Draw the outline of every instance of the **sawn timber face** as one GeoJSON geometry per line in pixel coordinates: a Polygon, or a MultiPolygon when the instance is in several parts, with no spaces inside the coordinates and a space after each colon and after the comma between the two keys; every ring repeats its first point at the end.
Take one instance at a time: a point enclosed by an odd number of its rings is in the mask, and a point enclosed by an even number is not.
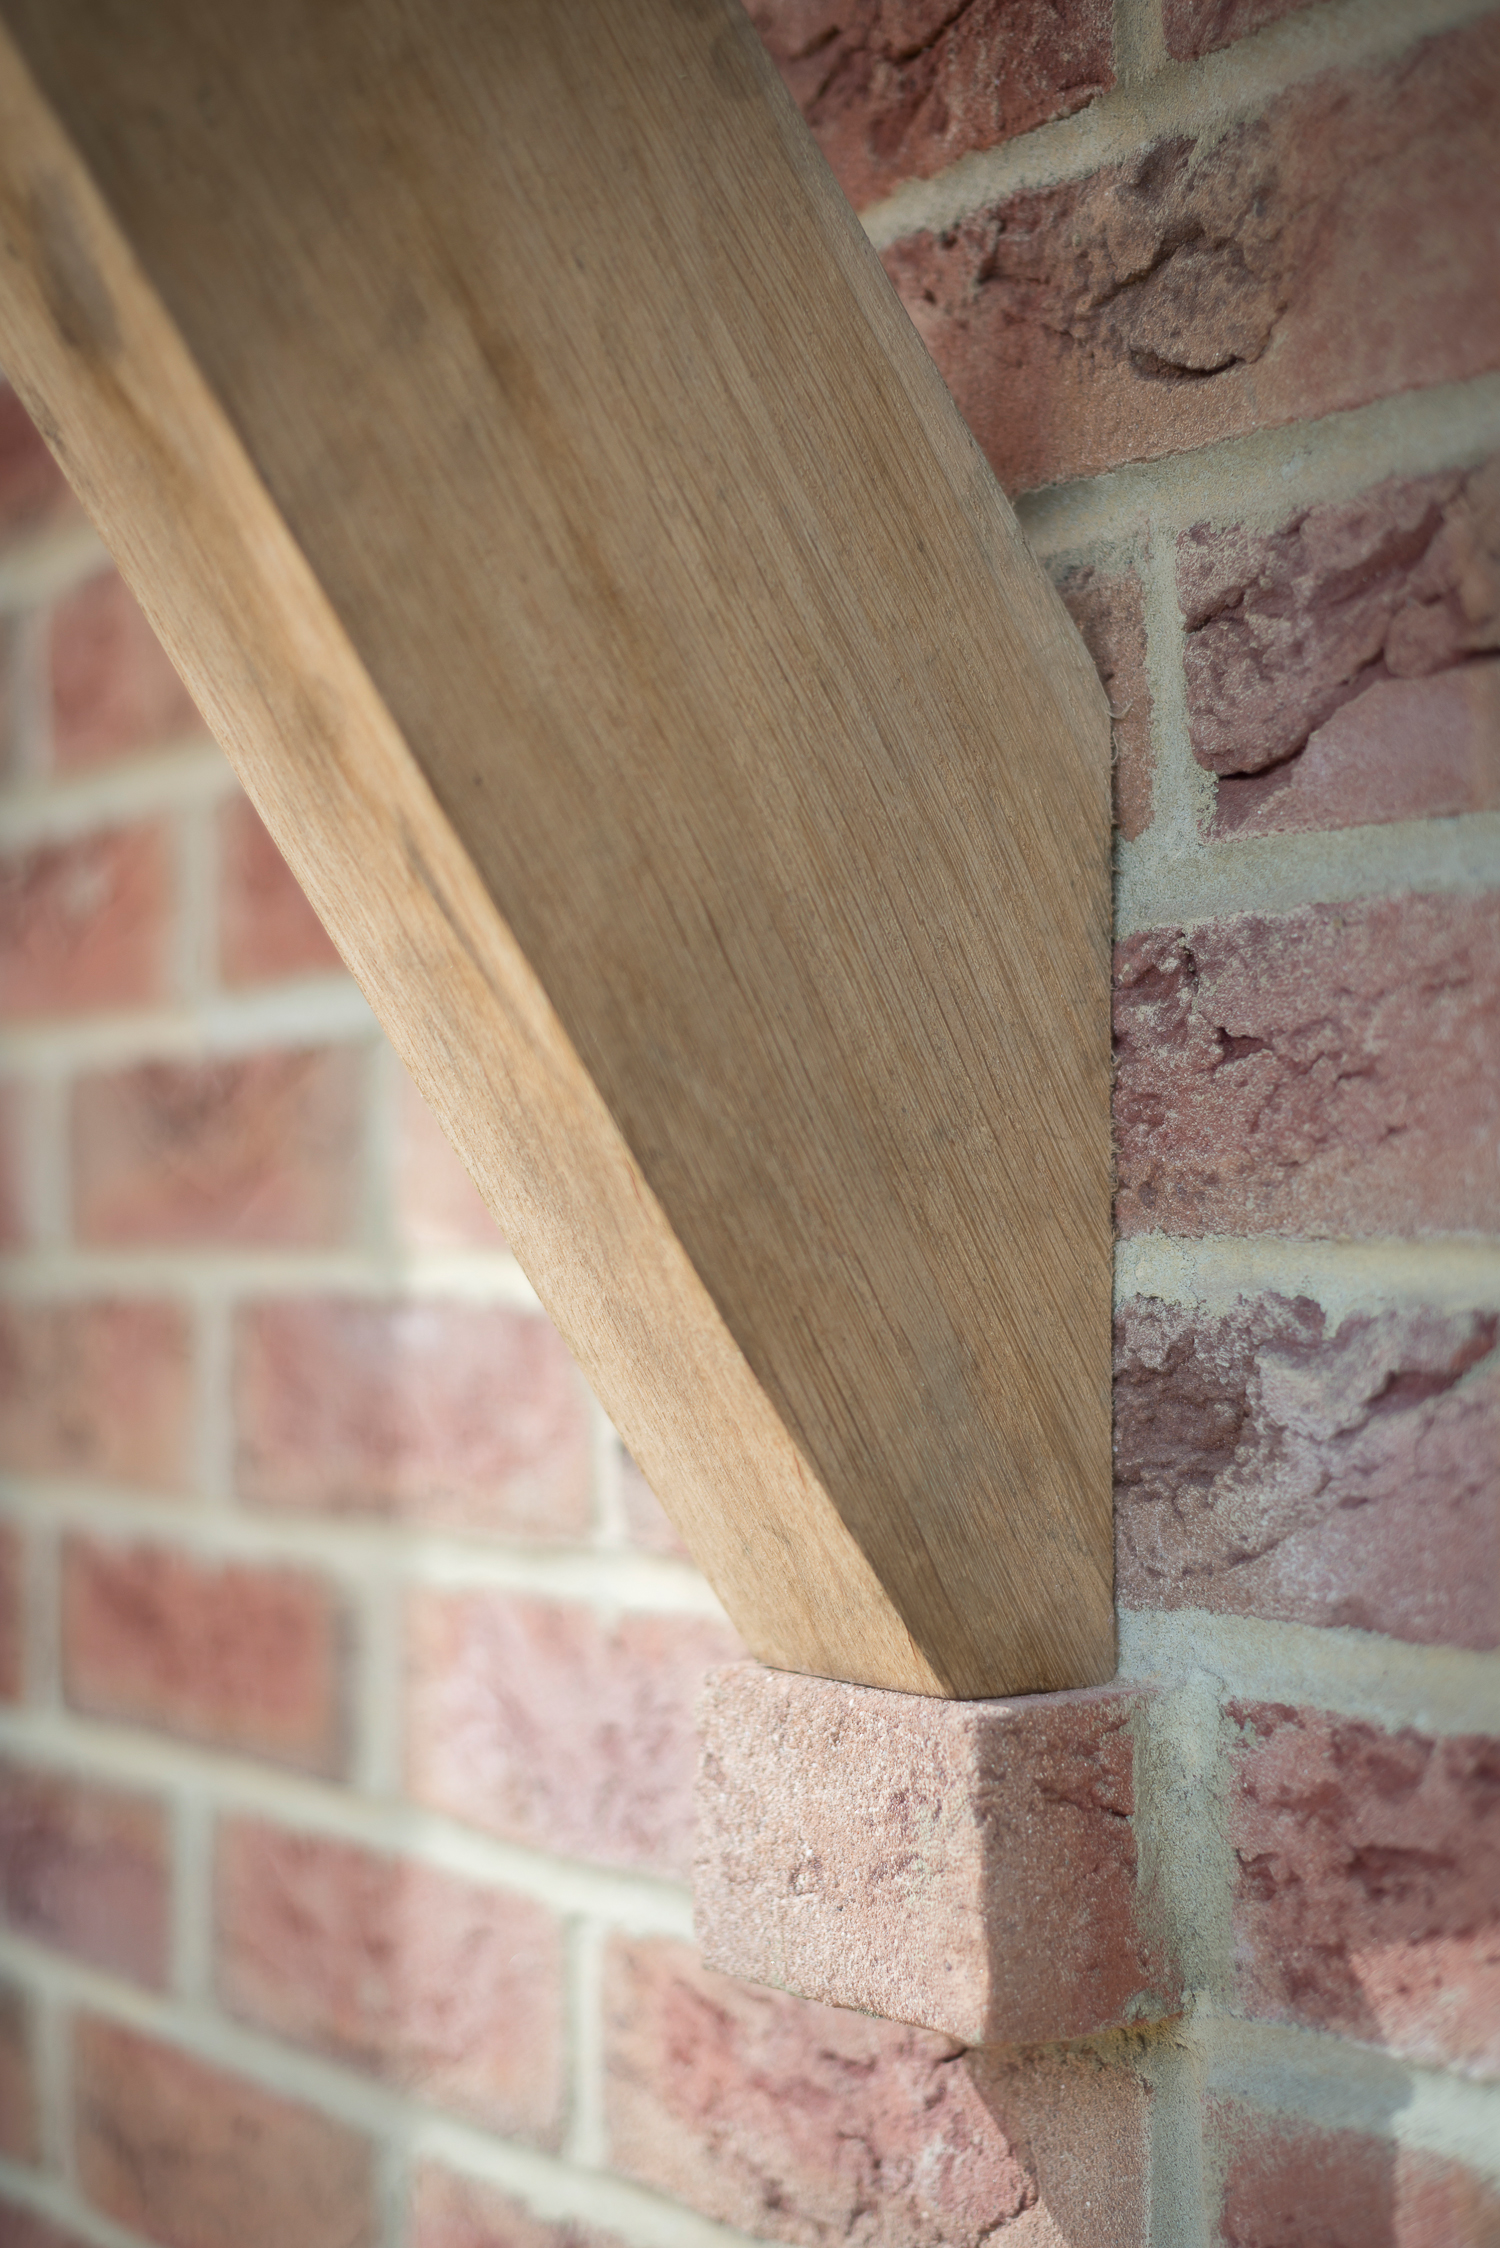
{"type": "Polygon", "coordinates": [[[447,7],[440,23],[409,0],[317,15],[274,0],[253,34],[173,0],[128,23],[100,0],[6,0],[3,354],[290,861],[500,1216],[519,1257],[750,1645],[788,1667],[960,1696],[1091,1683],[1112,1671],[1109,1468],[1108,719],[1086,656],[742,17],[725,6],[447,7]]]}

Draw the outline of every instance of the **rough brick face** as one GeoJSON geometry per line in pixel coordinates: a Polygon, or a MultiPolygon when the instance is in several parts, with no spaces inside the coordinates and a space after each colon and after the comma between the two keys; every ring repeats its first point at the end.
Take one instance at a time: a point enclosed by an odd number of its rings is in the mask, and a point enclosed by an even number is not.
{"type": "Polygon", "coordinates": [[[515,1841],[577,1857],[683,1875],[690,1864],[695,1741],[693,1706],[706,1670],[744,1652],[727,1627],[682,1618],[625,1615],[610,1629],[584,1607],[519,1600],[497,1592],[425,1591],[413,1597],[410,1638],[409,1781],[418,1800],[515,1841]]]}
{"type": "Polygon", "coordinates": [[[0,1904],[8,1927],[106,1970],[159,1988],[166,1976],[169,1900],[165,1817],[159,1803],[85,1781],[6,1763],[0,1765],[0,1904]]]}
{"type": "Polygon", "coordinates": [[[239,1489],[252,1503],[268,1507],[376,1514],[550,1540],[577,1539],[590,1525],[591,1438],[586,1391],[559,1335],[540,1314],[437,1302],[301,1299],[249,1308],[238,1322],[236,1398],[239,1489]]]}
{"type": "Polygon", "coordinates": [[[343,1620],[336,1596],[324,1579],[292,1568],[210,1563],[154,1546],[120,1547],[77,1536],[65,1544],[63,1591],[63,1661],[66,1698],[78,1709],[330,1774],[342,1768],[344,1731],[341,1670],[343,1620]]]}
{"type": "Polygon", "coordinates": [[[51,616],[49,640],[53,763],[65,774],[101,764],[127,753],[155,748],[189,735],[202,736],[205,730],[196,708],[127,587],[113,570],[92,578],[57,604],[51,616]]]}
{"type": "Polygon", "coordinates": [[[1312,907],[1274,919],[1250,916],[1130,937],[1117,951],[1115,1124],[1119,1151],[1117,1217],[1122,1232],[1352,1234],[1493,1231],[1500,1217],[1500,1173],[1494,1158],[1493,1121],[1500,1102],[1500,1050],[1492,1029],[1500,998],[1500,913],[1494,898],[1404,897],[1342,907],[1312,907]]]}
{"type": "Polygon", "coordinates": [[[1082,0],[1064,10],[1039,0],[865,0],[752,0],[750,16],[849,198],[859,207],[910,177],[929,177],[970,151],[986,148],[1083,106],[1112,84],[1110,10],[1103,0],[1082,0]]]}
{"type": "Polygon", "coordinates": [[[413,2248],[623,2248],[616,2238],[568,2222],[550,2223],[538,2218],[499,2191],[431,2164],[420,2171],[415,2196],[413,2248]]]}
{"type": "Polygon", "coordinates": [[[1151,823],[1153,786],[1152,707],[1146,660],[1143,587],[1135,571],[1106,572],[1087,566],[1068,570],[1059,581],[1059,591],[1083,637],[1110,700],[1113,723],[1115,824],[1126,841],[1138,838],[1151,823]]]}
{"type": "Polygon", "coordinates": [[[15,1702],[22,1698],[25,1682],[25,1658],[24,1583],[25,1549],[20,1531],[13,1524],[0,1524],[0,1701],[15,1702]]]}
{"type": "Polygon", "coordinates": [[[165,2248],[356,2248],[372,2248],[376,2237],[370,2145],[361,2136],[324,2116],[113,2024],[85,2018],[75,2033],[77,2163],[84,2194],[99,2210],[165,2248]]]}
{"type": "Polygon", "coordinates": [[[35,2162],[39,2151],[37,2105],[33,2077],[31,2011],[26,1994],[18,1985],[0,1982],[0,2155],[19,2162],[35,2162]]]}
{"type": "Polygon", "coordinates": [[[1225,46],[1307,5],[1309,0],[1163,0],[1163,28],[1168,52],[1176,59],[1192,59],[1225,46]]]}
{"type": "Polygon", "coordinates": [[[1376,69],[1327,72],[1278,96],[1260,118],[1231,126],[1209,146],[1175,139],[1082,181],[1024,191],[941,234],[917,233],[887,251],[886,265],[1000,480],[1012,491],[1367,402],[1394,392],[1475,375],[1500,366],[1500,298],[1492,284],[1500,222],[1500,177],[1492,161],[1493,120],[1500,81],[1500,24],[1493,19],[1426,42],[1376,69]]]}
{"type": "Polygon", "coordinates": [[[243,986],[310,972],[336,970],[340,964],[338,953],[250,801],[238,796],[222,808],[218,821],[219,853],[220,972],[226,985],[243,986]]]}
{"type": "Polygon", "coordinates": [[[169,857],[164,829],[152,824],[33,850],[0,861],[0,1013],[14,1021],[148,1004],[166,996],[172,898],[169,857]]]}
{"type": "Polygon", "coordinates": [[[220,1996],[234,2013],[294,2042],[316,2048],[429,2101],[461,2109],[508,2135],[554,2147],[560,2134],[563,2098],[563,1964],[560,1925],[543,1906],[427,1867],[252,1820],[234,1820],[220,1829],[216,1885],[220,1996]]]}
{"type": "Polygon", "coordinates": [[[358,1206],[358,1111],[364,1056],[357,1048],[282,1052],[196,1064],[158,1063],[80,1082],[74,1110],[76,1222],[81,1239],[99,1244],[256,1244],[312,1247],[337,1245],[349,1238],[358,1206]]]}
{"type": "Polygon", "coordinates": [[[1482,1649],[1500,1647],[1500,1371],[1492,1357],[1500,1316],[1419,1310],[1350,1318],[1331,1333],[1318,1306],[1268,1296],[1217,1317],[1145,1300],[1128,1303],[1117,1321],[1115,1363],[1117,1588],[1122,1605],[1138,1608],[1195,1608],[1388,1633],[1403,1639],[1482,1649]]]}
{"type": "Polygon", "coordinates": [[[1487,2248],[1500,2234],[1500,2193],[1469,2170],[1429,2154],[1355,2132],[1318,2130],[1287,2118],[1262,2116],[1221,2100],[1211,2106],[1211,2127],[1224,2168],[1219,2237],[1227,2248],[1287,2248],[1288,2242],[1315,2242],[1319,2248],[1487,2248]]]}
{"type": "Polygon", "coordinates": [[[1240,2001],[1252,2014],[1343,2034],[1420,2059],[1493,2074],[1500,2066],[1500,1742],[1471,1737],[1434,1740],[1413,1732],[1385,1733],[1366,1723],[1275,1705],[1234,1705],[1230,1714],[1243,1729],[1230,1802],[1230,1838],[1238,1867],[1235,1918],[1240,2001]]]}
{"type": "Polygon", "coordinates": [[[146,1301],[54,1303],[15,1301],[0,1309],[0,1465],[13,1472],[117,1483],[174,1493],[184,1488],[187,1476],[193,1352],[187,1316],[178,1305],[146,1301]]]}

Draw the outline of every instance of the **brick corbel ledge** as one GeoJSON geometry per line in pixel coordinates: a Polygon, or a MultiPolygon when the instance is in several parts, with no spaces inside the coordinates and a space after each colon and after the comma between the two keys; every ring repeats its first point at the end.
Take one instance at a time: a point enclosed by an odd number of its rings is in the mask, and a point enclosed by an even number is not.
{"type": "Polygon", "coordinates": [[[701,1705],[695,1900],[698,1936],[708,1965],[749,1981],[945,2033],[972,2045],[1059,2042],[1174,2014],[1181,2006],[1181,1979],[1151,1923],[1150,1901],[1140,1885],[1132,1820],[1138,1723],[1150,1689],[1102,1689],[995,1701],[944,1701],[779,1672],[750,1661],[710,1673],[701,1705]]]}

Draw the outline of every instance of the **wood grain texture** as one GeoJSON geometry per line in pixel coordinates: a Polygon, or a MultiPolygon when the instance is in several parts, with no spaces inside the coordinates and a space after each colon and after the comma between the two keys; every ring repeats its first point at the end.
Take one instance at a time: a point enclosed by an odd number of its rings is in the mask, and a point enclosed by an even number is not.
{"type": "Polygon", "coordinates": [[[869,249],[733,0],[363,0],[360,6],[264,0],[252,19],[175,0],[0,0],[0,355],[380,1016],[500,1216],[517,1254],[750,1646],[773,1665],[961,1697],[1095,1683],[1113,1671],[1109,1446],[1108,722],[1097,678],[869,249]]]}

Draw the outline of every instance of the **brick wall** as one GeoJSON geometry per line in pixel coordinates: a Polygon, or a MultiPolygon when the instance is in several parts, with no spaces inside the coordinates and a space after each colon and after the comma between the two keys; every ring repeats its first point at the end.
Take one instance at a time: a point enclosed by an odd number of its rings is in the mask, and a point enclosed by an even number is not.
{"type": "Polygon", "coordinates": [[[1133,1838],[1152,1908],[1192,1987],[1180,2020],[1068,2048],[987,2052],[726,1982],[696,1963],[685,1883],[696,1680],[735,1646],[8,394],[0,391],[0,1255],[0,2239],[22,2248],[724,2248],[745,2234],[803,2248],[1169,2248],[1465,2248],[1500,2238],[1500,1038],[1500,169],[1500,17],[1453,0],[862,0],[758,0],[755,17],[1096,653],[1118,718],[1118,1566],[1124,1676],[1148,1681],[1133,1838]]]}

